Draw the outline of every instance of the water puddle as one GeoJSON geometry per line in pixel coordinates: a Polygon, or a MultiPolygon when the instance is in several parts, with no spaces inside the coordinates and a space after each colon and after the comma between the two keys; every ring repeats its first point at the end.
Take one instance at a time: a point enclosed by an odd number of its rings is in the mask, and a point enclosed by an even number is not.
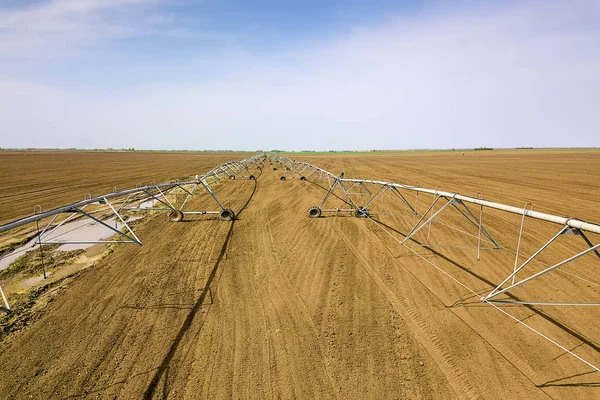
{"type": "Polygon", "coordinates": [[[47,278],[45,279],[42,274],[40,274],[24,279],[9,281],[7,285],[4,288],[5,293],[9,294],[10,293],[23,292],[32,288],[54,282],[67,277],[74,273],[89,267],[105,255],[106,247],[100,244],[98,244],[87,249],[72,263],[61,267],[60,269],[46,272],[47,278]]]}
{"type": "MultiPolygon", "coordinates": [[[[43,241],[59,243],[62,242],[80,242],[74,243],[63,244],[56,250],[63,251],[69,251],[79,249],[87,249],[96,243],[79,243],[83,242],[101,241],[114,235],[116,233],[103,225],[94,221],[87,219],[83,219],[67,223],[50,232],[50,230],[44,234],[43,241]]],[[[13,262],[18,258],[27,252],[39,248],[35,245],[37,241],[37,237],[26,244],[0,259],[0,270],[6,269],[13,262]]],[[[115,218],[110,218],[103,221],[106,224],[118,230],[122,229],[124,225],[121,221],[115,218]]],[[[142,216],[129,218],[127,222],[131,222],[142,218],[142,216]]]]}
{"type": "Polygon", "coordinates": [[[157,203],[161,204],[155,199],[149,199],[139,204],[138,208],[153,208],[157,203]]]}

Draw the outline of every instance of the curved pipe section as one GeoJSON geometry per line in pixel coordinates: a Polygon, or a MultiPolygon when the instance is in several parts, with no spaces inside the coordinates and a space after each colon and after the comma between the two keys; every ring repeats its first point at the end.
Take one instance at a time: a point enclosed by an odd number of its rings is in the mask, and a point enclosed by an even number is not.
{"type": "Polygon", "coordinates": [[[234,176],[242,170],[248,171],[248,165],[258,162],[267,156],[263,153],[242,160],[227,162],[218,166],[201,176],[196,176],[195,180],[183,181],[179,181],[149,185],[93,197],[89,196],[85,200],[70,204],[47,211],[32,215],[0,226],[0,232],[3,232],[62,213],[73,211],[89,204],[101,202],[113,198],[123,196],[155,189],[168,188],[193,184],[205,185],[208,186],[207,179],[213,177],[219,179],[225,177],[234,176]]]}
{"type": "Polygon", "coordinates": [[[350,179],[337,176],[323,169],[308,163],[302,162],[296,162],[286,157],[280,157],[276,155],[269,156],[275,161],[290,168],[295,171],[301,167],[311,168],[317,171],[341,182],[356,183],[366,183],[392,187],[412,191],[419,192],[451,198],[478,205],[515,214],[522,215],[536,219],[559,224],[584,231],[600,234],[600,224],[590,222],[586,222],[575,218],[566,217],[562,217],[546,213],[534,211],[530,209],[511,206],[478,198],[463,195],[456,193],[440,191],[438,190],[390,182],[366,179],[350,179]]]}

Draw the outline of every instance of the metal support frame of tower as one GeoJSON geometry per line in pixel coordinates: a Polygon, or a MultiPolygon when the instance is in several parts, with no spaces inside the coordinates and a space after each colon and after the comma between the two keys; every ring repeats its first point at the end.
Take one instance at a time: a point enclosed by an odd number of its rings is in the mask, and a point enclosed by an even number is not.
{"type": "MultiPolygon", "coordinates": [[[[121,214],[122,211],[169,211],[171,221],[181,221],[184,215],[220,214],[223,220],[233,219],[235,215],[232,210],[227,209],[210,186],[224,178],[233,179],[244,171],[250,175],[242,177],[252,180],[256,178],[250,173],[250,167],[263,161],[267,156],[263,153],[241,160],[231,161],[217,166],[201,176],[196,175],[194,179],[146,185],[93,197],[89,194],[84,195],[84,200],[43,212],[40,206],[36,206],[33,215],[0,225],[0,233],[8,231],[32,223],[36,223],[37,234],[31,247],[53,244],[111,244],[134,243],[142,246],[141,241],[128,224],[121,214]],[[55,240],[62,235],[52,236],[62,226],[72,221],[77,217],[81,217],[104,227],[113,232],[117,239],[113,240],[55,240]],[[194,193],[199,187],[207,191],[218,207],[218,210],[182,211],[194,193]],[[168,193],[179,189],[186,196],[178,207],[168,197],[168,193]],[[164,207],[140,207],[140,204],[149,200],[153,203],[159,203],[164,207]],[[98,215],[99,209],[92,212],[85,209],[92,205],[102,206],[102,216],[98,215]],[[50,217],[50,221],[43,228],[39,230],[39,222],[50,217]],[[114,228],[108,221],[108,216],[113,216],[115,223],[114,228]],[[68,215],[65,219],[54,225],[60,215],[68,215]],[[122,229],[118,228],[118,222],[122,223],[122,229]]],[[[10,306],[0,286],[0,293],[4,306],[0,305],[0,311],[10,312],[10,306]]]]}
{"type": "MultiPolygon", "coordinates": [[[[184,190],[188,186],[201,186],[208,191],[211,196],[222,210],[224,208],[210,187],[211,184],[220,179],[226,174],[222,168],[230,168],[233,175],[237,174],[242,170],[248,170],[248,164],[256,163],[264,158],[264,154],[260,154],[241,161],[234,161],[222,164],[212,169],[201,177],[197,175],[195,179],[186,181],[177,181],[165,183],[153,184],[87,198],[84,200],[47,211],[38,213],[15,221],[0,225],[0,233],[62,213],[67,213],[80,212],[84,207],[94,203],[99,204],[104,204],[109,199],[121,197],[129,195],[144,194],[149,197],[162,203],[166,207],[157,209],[151,208],[120,207],[119,210],[123,209],[138,210],[175,210],[180,211],[171,204],[165,202],[166,194],[176,188],[183,189],[187,194],[186,200],[193,195],[193,190],[184,190]]],[[[140,200],[131,196],[125,200],[125,204],[140,200]]],[[[204,211],[200,213],[219,213],[219,211],[204,211]]],[[[199,212],[185,212],[185,214],[193,214],[199,212]]],[[[184,205],[188,201],[184,200],[184,205]]]]}
{"type": "MultiPolygon", "coordinates": [[[[569,217],[565,217],[533,211],[530,202],[521,208],[485,200],[480,192],[474,197],[411,185],[365,179],[348,179],[343,177],[343,173],[339,177],[314,165],[302,162],[295,162],[288,158],[276,156],[271,156],[272,161],[278,162],[300,175],[300,180],[306,181],[311,174],[318,179],[327,179],[329,187],[321,208],[338,184],[345,194],[338,197],[352,208],[349,210],[322,210],[318,207],[309,208],[308,216],[312,218],[321,217],[321,211],[354,211],[357,217],[368,217],[400,243],[409,248],[406,242],[414,236],[416,232],[426,226],[431,227],[431,222],[446,209],[456,208],[463,217],[478,228],[477,243],[477,258],[479,262],[482,234],[499,249],[503,249],[483,227],[483,209],[487,208],[522,216],[512,272],[486,295],[479,297],[481,301],[500,311],[512,319],[594,370],[600,373],[600,368],[578,355],[571,349],[562,345],[524,322],[519,318],[498,307],[504,305],[535,307],[546,306],[589,306],[596,307],[600,306],[599,302],[582,303],[549,301],[522,301],[509,291],[521,287],[543,276],[557,270],[571,262],[592,253],[600,260],[600,243],[594,244],[587,234],[600,234],[600,224],[569,217]],[[415,212],[411,231],[401,240],[382,227],[387,225],[372,218],[367,208],[377,197],[389,190],[415,192],[415,206],[411,207],[404,196],[397,198],[415,212]],[[567,258],[550,265],[538,261],[544,267],[541,271],[529,273],[527,277],[516,280],[517,274],[523,274],[525,269],[537,256],[554,243],[560,236],[569,234],[581,237],[587,248],[567,258]],[[523,262],[519,263],[520,250],[524,224],[526,217],[560,226],[558,232],[523,262]],[[358,207],[349,199],[348,192],[355,185],[373,185],[379,187],[363,207],[358,207]],[[433,196],[433,203],[416,223],[419,192],[433,196]],[[467,203],[479,207],[479,218],[468,208],[467,203]],[[434,205],[440,201],[445,201],[441,208],[434,212],[434,205]]],[[[476,296],[481,295],[430,261],[427,262],[476,296]]],[[[598,284],[568,272],[562,271],[567,274],[584,280],[589,284],[598,284]]],[[[428,233],[426,246],[430,246],[428,233]]]]}
{"type": "MultiPolygon", "coordinates": [[[[511,290],[527,283],[587,254],[593,253],[600,259],[600,244],[593,244],[585,234],[586,232],[600,234],[600,224],[580,220],[576,218],[558,216],[546,213],[534,211],[526,206],[521,208],[486,200],[478,196],[474,197],[433,189],[391,182],[367,179],[353,179],[337,176],[330,172],[311,164],[303,162],[295,162],[289,158],[271,155],[271,160],[285,166],[296,173],[302,174],[301,180],[306,180],[311,174],[316,174],[317,179],[327,179],[330,186],[320,206],[311,208],[319,210],[310,216],[320,216],[322,212],[353,212],[357,216],[368,216],[369,212],[367,208],[384,190],[394,190],[398,195],[400,201],[417,215],[416,211],[400,192],[405,191],[428,194],[434,196],[434,201],[425,213],[421,214],[421,218],[414,224],[409,232],[400,243],[404,244],[412,238],[418,231],[427,226],[446,209],[451,207],[459,211],[462,216],[471,224],[478,228],[479,233],[478,252],[481,244],[481,234],[498,249],[502,248],[483,226],[482,221],[468,208],[466,204],[474,204],[482,209],[487,208],[522,216],[562,226],[557,234],[520,265],[516,262],[512,273],[508,276],[489,293],[481,298],[482,302],[546,305],[566,305],[599,306],[600,303],[519,302],[498,299],[499,295],[506,294],[511,290]],[[515,276],[520,272],[544,250],[553,243],[561,235],[570,233],[581,236],[588,248],[543,270],[515,283],[515,276]],[[351,198],[345,185],[372,185],[380,188],[369,199],[365,206],[358,206],[351,198]],[[340,199],[348,205],[350,209],[322,209],[337,185],[341,188],[345,198],[340,199]],[[441,200],[445,201],[441,208],[433,212],[434,206],[441,200]]],[[[522,235],[522,228],[519,237],[519,243],[522,235]]]]}

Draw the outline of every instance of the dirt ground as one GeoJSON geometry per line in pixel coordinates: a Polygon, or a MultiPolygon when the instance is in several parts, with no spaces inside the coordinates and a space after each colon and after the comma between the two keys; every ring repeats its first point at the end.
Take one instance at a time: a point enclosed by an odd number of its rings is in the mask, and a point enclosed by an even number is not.
{"type": "MultiPolygon", "coordinates": [[[[279,181],[283,171],[273,171],[267,165],[256,181],[237,180],[224,183],[222,192],[239,216],[233,223],[207,218],[170,224],[162,214],[147,220],[136,228],[144,246],[123,245],[73,281],[45,310],[44,315],[0,350],[0,397],[5,398],[168,398],[440,398],[591,399],[600,397],[600,374],[500,311],[504,310],[596,365],[600,365],[600,321],[596,307],[542,307],[507,306],[496,309],[480,301],[470,290],[484,296],[511,271],[515,255],[507,250],[487,250],[477,262],[474,248],[405,247],[391,237],[410,230],[406,215],[379,215],[376,220],[332,215],[317,219],[307,219],[306,208],[321,203],[324,182],[279,181]]],[[[474,195],[483,191],[485,198],[517,206],[532,202],[534,209],[599,222],[600,151],[457,152],[368,155],[300,155],[293,157],[351,177],[388,180],[474,195]]],[[[598,302],[597,260],[591,256],[562,274],[556,273],[516,294],[519,298],[557,296],[558,300],[598,302]]],[[[507,248],[515,249],[521,216],[489,213],[485,218],[490,233],[507,248]]],[[[522,251],[529,256],[560,228],[528,221],[522,251]]],[[[583,248],[576,238],[565,238],[543,261],[564,258],[583,248]]],[[[459,239],[439,223],[431,230],[431,242],[459,239]]],[[[413,243],[423,243],[424,232],[413,243]]],[[[201,195],[193,201],[207,201],[201,195]]]]}
{"type": "Polygon", "coordinates": [[[206,172],[215,166],[235,158],[243,158],[249,155],[228,153],[122,152],[40,151],[0,151],[0,206],[0,224],[32,214],[34,206],[41,205],[45,210],[82,200],[87,193],[94,195],[112,192],[115,187],[120,190],[154,182],[163,182],[182,177],[188,177],[206,172]]]}

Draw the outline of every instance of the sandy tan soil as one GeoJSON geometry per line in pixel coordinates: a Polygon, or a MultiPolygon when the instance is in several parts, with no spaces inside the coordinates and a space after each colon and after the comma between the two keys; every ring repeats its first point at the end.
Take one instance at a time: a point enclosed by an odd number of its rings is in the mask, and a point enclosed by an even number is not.
{"type": "Polygon", "coordinates": [[[7,151],[0,151],[0,189],[0,224],[32,214],[34,206],[39,205],[45,210],[82,200],[87,193],[95,195],[112,192],[115,187],[119,190],[182,177],[188,177],[206,172],[218,164],[248,156],[240,153],[173,153],[121,152],[7,151]]]}
{"type": "MultiPolygon", "coordinates": [[[[432,266],[430,262],[483,296],[512,269],[513,252],[485,250],[477,263],[473,248],[405,248],[390,237],[395,231],[371,220],[339,216],[308,220],[305,209],[320,202],[325,192],[318,185],[293,179],[280,182],[281,171],[266,169],[257,181],[230,181],[222,189],[240,218],[232,223],[213,219],[169,224],[163,214],[140,225],[138,232],[144,247],[124,245],[72,283],[47,309],[42,318],[12,340],[0,353],[0,398],[69,398],[73,397],[130,398],[554,398],[583,399],[600,397],[600,374],[490,306],[432,266]]],[[[495,152],[323,157],[297,157],[351,177],[367,177],[411,183],[469,194],[481,191],[489,198],[519,206],[530,200],[540,210],[600,221],[599,200],[600,152],[580,152],[495,152]]],[[[502,308],[598,365],[600,324],[596,309],[509,306],[502,308]]],[[[580,301],[598,301],[596,272],[582,263],[567,271],[592,283],[558,273],[516,295],[542,298],[550,294],[580,301]]],[[[507,247],[515,248],[520,217],[486,214],[490,233],[507,247]]],[[[522,251],[529,254],[559,228],[531,222],[522,251]]],[[[375,217],[405,234],[408,228],[405,214],[375,217]]],[[[544,261],[572,254],[577,243],[564,240],[544,261]]],[[[441,226],[432,228],[432,242],[457,239],[441,226]]]]}

